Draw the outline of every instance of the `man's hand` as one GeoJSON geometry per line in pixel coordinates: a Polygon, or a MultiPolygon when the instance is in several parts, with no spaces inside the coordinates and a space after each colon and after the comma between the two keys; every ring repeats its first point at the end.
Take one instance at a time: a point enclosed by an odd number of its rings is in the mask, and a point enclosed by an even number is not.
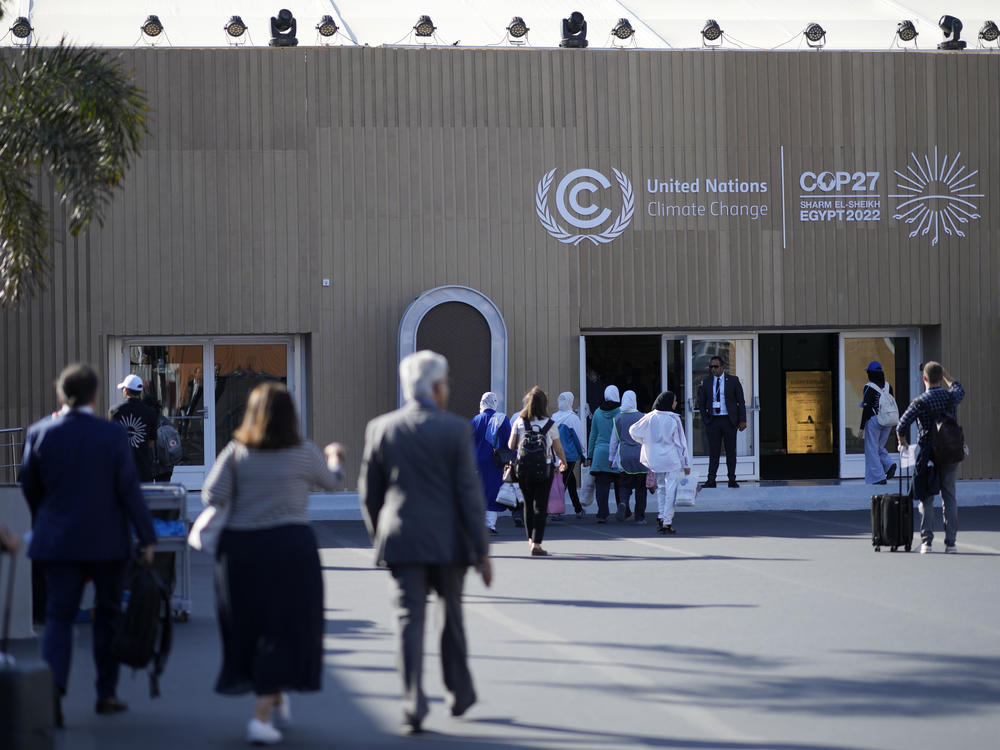
{"type": "Polygon", "coordinates": [[[747,427],[747,423],[744,421],[739,423],[738,428],[739,431],[744,431],[747,427]]]}
{"type": "Polygon", "coordinates": [[[20,537],[15,533],[4,526],[0,524],[0,550],[6,550],[12,553],[16,552],[19,548],[21,543],[20,537]]]}
{"type": "Polygon", "coordinates": [[[685,468],[684,471],[685,475],[690,475],[691,473],[691,468],[685,468]]]}
{"type": "Polygon", "coordinates": [[[147,567],[152,566],[155,552],[155,545],[151,544],[144,547],[141,552],[139,558],[140,563],[147,567]]]}
{"type": "Polygon", "coordinates": [[[484,555],[478,563],[476,567],[482,578],[483,582],[486,587],[490,587],[493,579],[493,572],[491,560],[488,555],[484,555]]]}

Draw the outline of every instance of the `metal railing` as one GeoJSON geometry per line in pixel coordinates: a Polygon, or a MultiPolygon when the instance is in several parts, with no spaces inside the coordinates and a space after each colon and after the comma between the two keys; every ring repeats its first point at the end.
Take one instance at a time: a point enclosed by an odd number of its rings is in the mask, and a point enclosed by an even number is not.
{"type": "Polygon", "coordinates": [[[24,428],[0,428],[0,484],[13,484],[17,482],[17,475],[20,469],[24,438],[24,428]]]}

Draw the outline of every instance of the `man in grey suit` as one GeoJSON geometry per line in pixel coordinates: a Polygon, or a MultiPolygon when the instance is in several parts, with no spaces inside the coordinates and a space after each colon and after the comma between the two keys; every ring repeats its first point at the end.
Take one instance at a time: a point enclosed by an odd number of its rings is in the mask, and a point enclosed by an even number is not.
{"type": "Polygon", "coordinates": [[[464,418],[445,412],[449,394],[447,359],[427,350],[404,357],[398,369],[406,406],[372,420],[367,427],[358,488],[364,519],[375,548],[377,565],[389,568],[392,576],[392,594],[398,626],[398,665],[403,682],[403,731],[418,734],[429,707],[421,686],[425,608],[430,589],[438,596],[442,669],[452,716],[460,716],[477,700],[468,666],[461,597],[466,568],[474,564],[488,587],[493,580],[483,519],[484,495],[476,471],[470,425],[464,418]]]}

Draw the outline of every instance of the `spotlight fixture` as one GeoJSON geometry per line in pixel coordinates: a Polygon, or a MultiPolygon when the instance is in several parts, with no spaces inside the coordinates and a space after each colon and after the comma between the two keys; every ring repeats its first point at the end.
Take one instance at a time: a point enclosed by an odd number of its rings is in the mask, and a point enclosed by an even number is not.
{"type": "Polygon", "coordinates": [[[157,37],[165,30],[157,15],[149,15],[145,21],[140,27],[143,34],[149,37],[157,37]]]}
{"type": "Polygon", "coordinates": [[[627,40],[633,37],[636,32],[627,18],[620,18],[613,28],[612,33],[617,39],[623,40],[627,40]]]}
{"type": "Polygon", "coordinates": [[[18,16],[13,24],[10,28],[10,31],[15,38],[24,40],[30,36],[33,30],[27,17],[23,16],[18,16]]]}
{"type": "Polygon", "coordinates": [[[223,28],[228,36],[234,39],[244,36],[248,28],[239,15],[233,15],[225,25],[223,28]]]}
{"type": "Polygon", "coordinates": [[[432,37],[437,28],[433,23],[429,15],[421,15],[413,28],[414,32],[417,37],[432,37]]]}
{"type": "Polygon", "coordinates": [[[316,26],[316,29],[321,37],[332,37],[338,32],[339,28],[331,15],[324,15],[316,26]]]}
{"type": "Polygon", "coordinates": [[[717,45],[709,45],[708,42],[719,42],[721,45],[721,39],[724,32],[720,27],[717,21],[713,19],[708,19],[705,23],[701,32],[703,39],[703,46],[719,46],[717,45]]]}
{"type": "Polygon", "coordinates": [[[963,28],[962,21],[954,16],[944,15],[939,19],[939,27],[944,34],[945,40],[936,47],[940,50],[947,50],[956,51],[965,49],[967,45],[965,41],[960,40],[960,35],[963,28]]]}
{"type": "Polygon", "coordinates": [[[918,35],[918,33],[912,20],[904,20],[899,22],[896,33],[899,40],[903,42],[909,42],[914,41],[918,35]]]}
{"type": "Polygon", "coordinates": [[[822,48],[825,44],[825,31],[822,26],[814,22],[809,24],[803,33],[807,41],[807,45],[813,48],[818,49],[822,48]]]}
{"type": "Polygon", "coordinates": [[[997,41],[1000,36],[1000,30],[995,22],[991,20],[986,20],[983,24],[978,34],[978,37],[980,41],[989,43],[997,41]]]}
{"type": "Polygon", "coordinates": [[[562,39],[560,43],[560,47],[569,48],[585,48],[588,46],[587,33],[587,23],[582,13],[578,11],[573,11],[569,18],[562,19],[562,39]]]}
{"type": "Polygon", "coordinates": [[[518,16],[514,16],[507,28],[507,32],[512,39],[521,39],[527,34],[530,29],[526,25],[522,17],[518,16]]]}
{"type": "Polygon", "coordinates": [[[270,21],[271,29],[271,39],[268,46],[281,47],[289,47],[298,45],[298,41],[296,36],[297,26],[297,22],[290,10],[286,9],[281,9],[276,17],[271,17],[270,21]]]}

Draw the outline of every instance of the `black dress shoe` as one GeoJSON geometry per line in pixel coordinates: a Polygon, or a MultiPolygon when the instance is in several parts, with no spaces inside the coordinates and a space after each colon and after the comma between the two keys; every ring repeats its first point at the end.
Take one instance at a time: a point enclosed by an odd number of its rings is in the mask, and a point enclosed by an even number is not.
{"type": "Polygon", "coordinates": [[[716,481],[714,480],[708,480],[701,486],[704,488],[716,488],[717,486],[716,481]]]}
{"type": "Polygon", "coordinates": [[[61,699],[64,692],[57,688],[56,690],[54,706],[54,724],[56,728],[60,729],[64,728],[64,718],[61,705],[61,699]]]}
{"type": "Polygon", "coordinates": [[[476,703],[476,696],[472,694],[472,696],[456,702],[450,709],[451,715],[454,717],[461,717],[470,707],[476,703]]]}
{"type": "Polygon", "coordinates": [[[404,719],[400,727],[400,731],[405,735],[417,735],[422,733],[422,722],[419,720],[404,719]]]}
{"type": "Polygon", "coordinates": [[[883,479],[874,483],[876,485],[886,485],[887,483],[887,479],[883,479]]]}
{"type": "Polygon", "coordinates": [[[892,464],[886,473],[886,479],[892,479],[895,475],[898,467],[894,464],[892,464]]]}
{"type": "Polygon", "coordinates": [[[128,705],[114,696],[106,698],[98,699],[95,708],[96,713],[104,715],[115,714],[128,710],[128,705]]]}
{"type": "Polygon", "coordinates": [[[728,483],[728,487],[731,488],[739,488],[739,483],[735,480],[730,480],[728,483]]]}

